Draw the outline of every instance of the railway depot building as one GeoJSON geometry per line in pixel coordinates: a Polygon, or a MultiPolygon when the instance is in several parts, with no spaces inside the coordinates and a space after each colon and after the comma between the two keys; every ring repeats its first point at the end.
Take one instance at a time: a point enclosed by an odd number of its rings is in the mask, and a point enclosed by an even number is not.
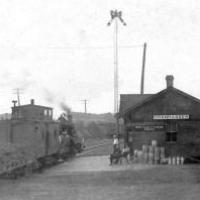
{"type": "Polygon", "coordinates": [[[171,156],[196,157],[200,157],[200,100],[173,87],[173,82],[174,78],[171,76],[166,76],[167,88],[155,94],[120,94],[120,116],[124,122],[124,136],[125,142],[129,145],[132,150],[138,149],[142,149],[142,145],[147,145],[151,144],[152,140],[156,140],[158,146],[164,147],[166,156],[171,157],[171,156]]]}

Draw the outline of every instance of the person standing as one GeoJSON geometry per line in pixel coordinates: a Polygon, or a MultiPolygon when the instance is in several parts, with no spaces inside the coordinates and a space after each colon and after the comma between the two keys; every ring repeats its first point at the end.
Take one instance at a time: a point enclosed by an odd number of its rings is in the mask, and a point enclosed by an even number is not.
{"type": "Polygon", "coordinates": [[[113,137],[113,151],[115,152],[118,147],[119,149],[119,140],[117,136],[115,134],[113,137]]]}

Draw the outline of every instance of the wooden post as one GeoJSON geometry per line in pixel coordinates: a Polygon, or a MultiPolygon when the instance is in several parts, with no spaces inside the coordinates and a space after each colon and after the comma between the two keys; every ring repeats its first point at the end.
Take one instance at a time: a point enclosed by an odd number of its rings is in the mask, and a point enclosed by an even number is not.
{"type": "Polygon", "coordinates": [[[143,55],[142,69],[141,78],[141,92],[139,93],[144,94],[144,83],[145,69],[146,55],[146,50],[147,44],[145,43],[144,42],[143,55]]]}

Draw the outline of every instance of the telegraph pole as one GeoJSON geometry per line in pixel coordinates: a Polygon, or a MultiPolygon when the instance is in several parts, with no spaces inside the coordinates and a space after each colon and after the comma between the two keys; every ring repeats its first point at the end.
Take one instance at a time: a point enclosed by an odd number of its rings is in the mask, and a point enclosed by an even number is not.
{"type": "Polygon", "coordinates": [[[85,100],[81,100],[84,102],[85,114],[87,113],[87,106],[88,100],[87,99],[83,99],[85,100]]]}
{"type": "MultiPolygon", "coordinates": [[[[111,18],[107,24],[109,27],[114,20],[114,114],[118,114],[119,110],[118,91],[118,82],[119,78],[118,73],[118,19],[125,27],[126,25],[126,24],[122,18],[122,12],[120,11],[114,10],[110,10],[111,18]]],[[[116,116],[117,122],[116,121],[117,127],[117,133],[119,136],[119,123],[118,116],[116,116]]]]}
{"type": "Polygon", "coordinates": [[[17,88],[17,96],[18,102],[18,106],[20,106],[20,95],[19,88],[17,88]]]}
{"type": "Polygon", "coordinates": [[[17,98],[18,106],[22,105],[20,103],[20,93],[21,93],[19,88],[16,88],[15,90],[15,94],[17,94],[17,98]]]}
{"type": "Polygon", "coordinates": [[[141,92],[139,93],[144,94],[144,82],[145,70],[146,56],[146,49],[147,45],[148,44],[144,43],[143,52],[143,58],[142,65],[141,80],[141,92]]]}

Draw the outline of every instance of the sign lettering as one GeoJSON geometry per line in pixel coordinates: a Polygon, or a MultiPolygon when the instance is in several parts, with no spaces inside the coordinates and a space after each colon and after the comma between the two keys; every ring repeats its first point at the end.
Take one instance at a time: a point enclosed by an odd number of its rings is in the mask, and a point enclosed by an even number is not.
{"type": "Polygon", "coordinates": [[[176,120],[183,119],[189,119],[189,115],[187,114],[181,114],[179,115],[153,115],[153,119],[156,120],[162,120],[175,119],[175,120],[178,119],[176,120]]]}
{"type": "Polygon", "coordinates": [[[162,130],[164,129],[164,126],[162,125],[135,125],[134,128],[136,131],[156,131],[159,130],[157,131],[162,130]]]}

